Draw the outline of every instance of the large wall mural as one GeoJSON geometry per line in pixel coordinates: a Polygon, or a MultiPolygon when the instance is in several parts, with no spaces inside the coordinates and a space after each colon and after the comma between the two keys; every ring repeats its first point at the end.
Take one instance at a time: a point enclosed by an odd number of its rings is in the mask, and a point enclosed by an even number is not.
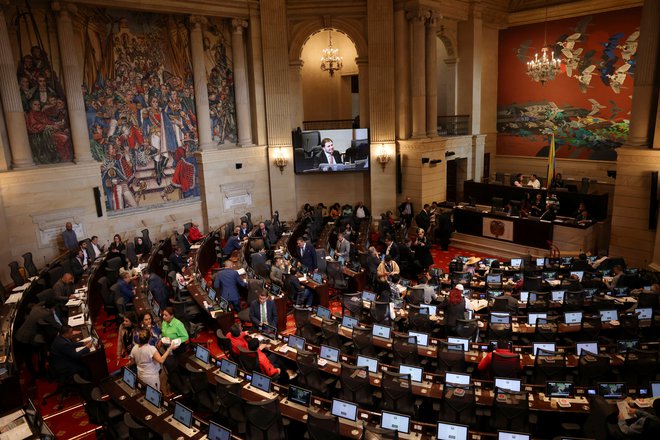
{"type": "Polygon", "coordinates": [[[29,8],[17,7],[12,23],[17,39],[18,59],[17,78],[26,121],[29,141],[33,159],[36,164],[50,164],[73,161],[73,150],[65,94],[56,69],[49,56],[53,56],[49,49],[57,47],[57,38],[50,30],[54,29],[55,24],[52,13],[42,10],[33,11],[29,8]]]}
{"type": "Polygon", "coordinates": [[[208,79],[208,89],[212,136],[213,140],[219,144],[237,142],[237,134],[235,113],[234,83],[232,66],[231,39],[231,25],[229,19],[210,18],[204,32],[204,39],[205,61],[208,79]]]}
{"type": "Polygon", "coordinates": [[[550,133],[555,133],[557,157],[598,160],[616,160],[616,149],[627,140],[641,13],[641,7],[624,10],[549,22],[547,26],[548,44],[552,46],[555,57],[562,58],[562,74],[543,86],[526,77],[526,63],[542,50],[544,34],[543,24],[526,25],[501,31],[499,45],[498,90],[498,131],[497,154],[547,157],[550,133]]]}

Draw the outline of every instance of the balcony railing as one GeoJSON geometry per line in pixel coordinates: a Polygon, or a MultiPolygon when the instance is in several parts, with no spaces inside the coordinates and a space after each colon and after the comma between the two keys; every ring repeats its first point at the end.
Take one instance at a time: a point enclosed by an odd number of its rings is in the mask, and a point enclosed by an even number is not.
{"type": "Polygon", "coordinates": [[[335,120],[323,120],[303,121],[303,130],[307,131],[312,130],[321,130],[344,129],[350,129],[354,127],[354,119],[337,119],[335,120]]]}
{"type": "Polygon", "coordinates": [[[445,115],[441,116],[438,116],[438,136],[460,136],[469,134],[469,121],[470,115],[445,115]]]}

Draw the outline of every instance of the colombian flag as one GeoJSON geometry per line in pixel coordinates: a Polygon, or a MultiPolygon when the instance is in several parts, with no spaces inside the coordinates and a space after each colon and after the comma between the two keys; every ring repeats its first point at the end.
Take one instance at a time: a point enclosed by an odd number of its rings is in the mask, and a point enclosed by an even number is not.
{"type": "Polygon", "coordinates": [[[556,167],[555,143],[554,132],[551,138],[551,142],[549,151],[548,156],[548,169],[546,185],[549,189],[551,187],[555,177],[556,167]]]}

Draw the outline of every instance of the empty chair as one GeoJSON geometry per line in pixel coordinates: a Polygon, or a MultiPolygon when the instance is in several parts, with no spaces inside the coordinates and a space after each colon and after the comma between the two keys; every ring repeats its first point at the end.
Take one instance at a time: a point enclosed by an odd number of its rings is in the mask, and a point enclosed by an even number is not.
{"type": "Polygon", "coordinates": [[[566,358],[564,353],[554,352],[547,351],[539,348],[535,357],[535,362],[533,371],[534,383],[539,384],[545,384],[546,381],[551,380],[564,380],[566,373],[566,358]]]}
{"type": "Polygon", "coordinates": [[[541,277],[537,276],[527,275],[525,275],[523,281],[523,290],[530,291],[538,291],[541,287],[541,277]]]}
{"type": "Polygon", "coordinates": [[[465,358],[465,354],[463,350],[463,345],[459,343],[458,344],[450,343],[443,341],[439,341],[438,346],[437,355],[438,371],[465,372],[467,371],[467,364],[465,358]]]}
{"type": "Polygon", "coordinates": [[[437,333],[440,329],[431,319],[428,314],[413,313],[409,313],[408,317],[409,327],[410,330],[427,333],[437,333]]]}
{"type": "Polygon", "coordinates": [[[370,316],[373,322],[379,324],[385,324],[389,323],[390,319],[390,313],[389,302],[371,301],[370,316]]]}
{"type": "Polygon", "coordinates": [[[497,398],[493,398],[492,415],[490,418],[490,424],[493,429],[504,430],[521,431],[528,432],[528,419],[529,413],[528,400],[528,396],[526,392],[514,392],[500,389],[497,398]]]}
{"type": "Polygon", "coordinates": [[[332,415],[320,414],[308,408],[307,429],[310,440],[338,440],[341,438],[339,432],[339,422],[337,416],[332,415]]]}
{"type": "Polygon", "coordinates": [[[558,333],[559,329],[559,326],[557,317],[553,317],[543,318],[539,317],[536,321],[535,328],[535,338],[536,342],[556,342],[558,333]]]}
{"type": "Polygon", "coordinates": [[[319,273],[323,274],[327,274],[327,267],[326,252],[324,248],[319,248],[315,249],[317,256],[317,268],[319,273]]]}
{"type": "Polygon", "coordinates": [[[336,348],[342,349],[343,347],[342,341],[339,335],[339,321],[333,320],[323,319],[321,325],[321,329],[323,341],[323,344],[336,348]]]}
{"type": "Polygon", "coordinates": [[[244,402],[240,395],[242,387],[241,382],[229,382],[215,375],[216,385],[216,394],[218,402],[218,409],[217,414],[224,420],[226,420],[237,434],[245,434],[247,421],[245,413],[245,407],[244,402]]]}
{"type": "Polygon", "coordinates": [[[270,268],[267,264],[266,253],[256,252],[251,254],[250,258],[251,266],[257,275],[262,276],[260,277],[268,278],[270,273],[270,268]]]}
{"type": "Polygon", "coordinates": [[[361,293],[343,293],[341,296],[342,314],[347,314],[354,317],[360,319],[362,315],[362,311],[363,309],[362,304],[361,293]]]}
{"type": "Polygon", "coordinates": [[[595,386],[597,382],[606,380],[610,375],[610,356],[606,355],[599,355],[582,350],[578,363],[577,385],[586,387],[595,386]]]}
{"type": "Polygon", "coordinates": [[[373,391],[371,385],[367,367],[360,367],[341,363],[341,382],[340,398],[352,402],[357,403],[359,407],[371,408],[373,405],[373,391]]]}
{"type": "Polygon", "coordinates": [[[411,338],[406,334],[392,332],[392,338],[393,338],[391,354],[392,358],[391,364],[397,366],[402,364],[411,365],[418,365],[419,363],[418,350],[416,338],[411,338]]]}
{"type": "Polygon", "coordinates": [[[250,401],[245,402],[245,410],[247,421],[247,438],[255,440],[284,440],[286,437],[283,421],[279,408],[279,401],[277,397],[272,399],[264,400],[258,402],[250,401]]]}
{"type": "Polygon", "coordinates": [[[598,340],[602,327],[602,322],[600,316],[596,315],[583,315],[581,323],[580,331],[578,336],[581,341],[591,341],[598,340]]]}
{"type": "Polygon", "coordinates": [[[19,265],[17,261],[13,261],[8,264],[8,265],[10,269],[10,275],[15,286],[19,286],[23,285],[26,281],[19,271],[19,265]]]}
{"type": "Polygon", "coordinates": [[[371,329],[359,327],[354,327],[352,331],[352,340],[354,348],[357,353],[358,354],[372,357],[377,355],[376,350],[373,344],[372,332],[371,329]]]}
{"type": "Polygon", "coordinates": [[[393,440],[398,439],[398,432],[392,430],[381,428],[375,425],[369,424],[364,424],[363,440],[393,440]]]}
{"type": "Polygon", "coordinates": [[[473,342],[476,341],[478,334],[478,323],[476,319],[467,320],[461,319],[457,319],[456,322],[455,332],[457,336],[462,338],[466,338],[473,342]]]}
{"type": "Polygon", "coordinates": [[[187,372],[189,376],[189,383],[192,392],[191,397],[193,403],[196,410],[200,411],[213,413],[219,409],[219,406],[215,392],[215,388],[212,388],[208,380],[206,371],[198,368],[189,364],[186,364],[187,372]]]}
{"type": "Polygon", "coordinates": [[[306,339],[307,343],[316,344],[320,341],[321,335],[310,322],[312,311],[311,309],[298,306],[294,306],[294,310],[293,314],[296,327],[296,334],[306,339]]]}
{"type": "Polygon", "coordinates": [[[110,325],[114,324],[119,328],[119,319],[120,321],[119,312],[116,303],[115,304],[114,292],[110,290],[107,277],[104,276],[97,279],[100,287],[100,294],[103,301],[103,305],[107,318],[103,323],[104,330],[110,325]]]}
{"type": "Polygon", "coordinates": [[[626,352],[622,374],[622,378],[628,386],[644,386],[657,379],[659,355],[657,351],[633,349],[626,352]]]}
{"type": "Polygon", "coordinates": [[[493,299],[493,303],[490,307],[490,311],[493,312],[509,312],[509,302],[507,297],[501,296],[502,297],[497,297],[493,299]]]}
{"type": "Polygon", "coordinates": [[[642,291],[638,297],[638,308],[647,308],[649,307],[654,308],[658,308],[658,294],[654,292],[642,291]]]}
{"type": "Polygon", "coordinates": [[[550,292],[540,292],[530,292],[529,299],[527,305],[527,311],[547,311],[549,307],[550,301],[550,292]],[[531,299],[535,297],[535,299],[531,299]]]}
{"type": "Polygon", "coordinates": [[[581,290],[570,290],[565,292],[564,300],[563,305],[563,309],[566,311],[582,310],[584,307],[584,292],[581,290]]]}
{"type": "Polygon", "coordinates": [[[316,354],[309,352],[299,350],[297,353],[296,362],[299,373],[298,378],[299,383],[304,387],[312,391],[312,393],[323,397],[329,397],[329,385],[333,383],[334,379],[325,380],[321,377],[317,361],[318,361],[316,354]]]}
{"type": "Polygon", "coordinates": [[[131,440],[149,440],[152,438],[150,429],[144,426],[139,423],[128,413],[124,413],[124,423],[128,429],[128,434],[131,440]]]}
{"type": "Polygon", "coordinates": [[[634,314],[620,314],[618,319],[620,323],[620,337],[623,339],[635,339],[640,337],[640,332],[639,321],[638,317],[634,314]]]}
{"type": "Polygon", "coordinates": [[[582,194],[587,194],[589,190],[590,183],[590,179],[587,177],[583,177],[581,181],[581,184],[579,192],[582,194]]]}
{"type": "Polygon", "coordinates": [[[408,289],[407,301],[413,304],[418,305],[424,303],[424,288],[422,287],[413,286],[408,289]]]}
{"type": "Polygon", "coordinates": [[[445,384],[443,390],[443,398],[441,402],[440,417],[441,420],[456,423],[467,424],[473,427],[476,425],[476,417],[475,413],[476,399],[474,385],[467,385],[445,384]]]}
{"type": "Polygon", "coordinates": [[[132,242],[128,242],[126,246],[126,257],[132,267],[136,267],[138,263],[138,261],[136,253],[135,244],[132,242]]]}
{"type": "Polygon", "coordinates": [[[123,412],[119,413],[122,418],[116,419],[111,418],[111,403],[103,399],[100,388],[94,388],[91,394],[92,400],[84,405],[86,411],[90,422],[97,425],[100,425],[107,438],[118,439],[128,439],[129,435],[128,428],[123,421],[123,412]]]}
{"type": "Polygon", "coordinates": [[[119,270],[122,266],[122,259],[119,257],[113,257],[106,260],[106,268],[105,266],[106,275],[108,278],[108,284],[113,285],[117,281],[119,274],[119,270]]]}
{"type": "Polygon", "coordinates": [[[24,267],[26,271],[28,276],[31,277],[38,276],[38,271],[33,261],[33,256],[31,252],[27,252],[22,255],[24,262],[24,267]]]}
{"type": "Polygon", "coordinates": [[[488,323],[487,338],[489,340],[511,340],[513,333],[511,324],[499,323],[488,323]]]}
{"type": "Polygon", "coordinates": [[[339,262],[332,261],[328,261],[326,267],[326,271],[329,285],[334,288],[338,290],[343,290],[348,288],[348,284],[345,276],[343,273],[342,268],[339,262]]]}
{"type": "Polygon", "coordinates": [[[145,228],[141,231],[142,235],[144,252],[148,253],[150,252],[153,245],[149,235],[149,230],[145,228]]]}
{"type": "Polygon", "coordinates": [[[412,391],[410,375],[394,373],[389,371],[383,371],[382,376],[382,392],[381,409],[404,414],[414,417],[416,413],[416,409],[415,400],[412,391]]]}

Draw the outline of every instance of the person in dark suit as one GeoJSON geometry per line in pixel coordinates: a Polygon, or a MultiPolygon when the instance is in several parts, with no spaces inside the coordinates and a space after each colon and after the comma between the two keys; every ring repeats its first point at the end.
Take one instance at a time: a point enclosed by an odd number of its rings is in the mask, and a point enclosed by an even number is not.
{"type": "Polygon", "coordinates": [[[239,235],[238,236],[240,240],[242,240],[248,236],[250,232],[247,222],[243,221],[241,224],[239,231],[239,235]]]}
{"type": "Polygon", "coordinates": [[[221,291],[221,296],[234,306],[236,311],[240,310],[240,296],[239,287],[247,288],[247,282],[243,280],[236,270],[232,268],[232,262],[228,260],[229,261],[225,261],[225,267],[217,273],[213,285],[216,292],[221,291]]]}
{"type": "Polygon", "coordinates": [[[50,351],[51,355],[51,371],[58,377],[69,378],[76,374],[78,374],[85,378],[89,378],[89,372],[79,360],[86,354],[89,353],[92,346],[92,341],[82,342],[73,342],[72,338],[74,334],[72,327],[68,325],[63,325],[60,329],[58,336],[53,340],[50,351]]]}
{"type": "Polygon", "coordinates": [[[449,246],[452,229],[452,225],[450,213],[446,211],[441,213],[438,217],[437,223],[437,227],[435,231],[435,236],[436,240],[440,245],[442,251],[447,251],[449,246]]]}
{"type": "Polygon", "coordinates": [[[297,272],[295,267],[291,267],[290,272],[285,281],[285,289],[289,294],[292,301],[297,305],[303,305],[309,307],[313,304],[314,294],[311,289],[301,284],[297,276],[297,272]]]}
{"type": "Polygon", "coordinates": [[[187,255],[189,251],[192,244],[188,238],[189,233],[189,229],[186,228],[183,233],[184,234],[179,235],[176,242],[177,246],[177,247],[181,248],[182,252],[182,254],[187,255]]]}
{"type": "Polygon", "coordinates": [[[148,278],[148,290],[152,293],[155,300],[160,306],[161,310],[165,309],[168,305],[168,290],[166,285],[163,279],[154,272],[145,271],[144,273],[148,278]]]}
{"type": "Polygon", "coordinates": [[[430,228],[430,224],[431,224],[429,211],[430,209],[430,204],[425,204],[422,210],[418,214],[415,219],[418,227],[422,229],[426,232],[430,228]]]}
{"type": "Polygon", "coordinates": [[[177,245],[169,257],[169,264],[170,262],[169,270],[172,270],[180,274],[187,265],[187,261],[183,258],[181,249],[177,245]]]}
{"type": "Polygon", "coordinates": [[[240,231],[240,227],[235,227],[233,234],[227,241],[225,245],[222,250],[223,258],[229,258],[235,250],[239,250],[241,247],[241,240],[239,237],[240,231]]]}
{"type": "Polygon", "coordinates": [[[413,217],[414,213],[414,209],[413,204],[410,197],[407,197],[405,202],[401,203],[398,208],[399,214],[402,221],[405,225],[407,229],[410,227],[413,217]]]}
{"type": "Polygon", "coordinates": [[[317,258],[316,251],[312,245],[307,243],[303,237],[299,237],[297,240],[297,244],[299,249],[297,257],[301,265],[305,266],[311,271],[316,271],[318,267],[317,262],[317,258]]]}
{"type": "Polygon", "coordinates": [[[314,168],[318,168],[320,164],[338,164],[342,163],[342,161],[340,153],[334,150],[334,144],[331,138],[324,138],[321,142],[322,150],[314,156],[314,160],[313,162],[314,168]]]}
{"type": "Polygon", "coordinates": [[[386,248],[384,254],[386,257],[387,255],[391,256],[393,260],[399,263],[400,254],[398,246],[393,240],[392,236],[388,234],[385,239],[386,248]]]}
{"type": "Polygon", "coordinates": [[[268,293],[263,289],[259,294],[258,299],[253,301],[250,305],[249,312],[249,319],[256,328],[265,323],[272,326],[277,327],[278,316],[274,301],[268,298],[268,293]]]}
{"type": "Polygon", "coordinates": [[[87,264],[84,263],[84,252],[82,248],[79,248],[77,252],[72,252],[71,259],[71,269],[73,273],[75,280],[80,280],[84,272],[87,268],[87,264]]]}
{"type": "MultiPolygon", "coordinates": [[[[14,333],[15,350],[19,363],[25,362],[33,381],[37,376],[37,371],[33,363],[32,357],[37,350],[37,345],[40,338],[49,341],[47,334],[55,335],[59,330],[61,326],[61,319],[56,315],[55,308],[56,304],[54,298],[49,298],[42,304],[37,304],[33,305],[25,320],[18,330],[14,333]]],[[[40,356],[40,370],[42,373],[45,369],[45,356],[40,356]]]]}
{"type": "Polygon", "coordinates": [[[264,222],[260,222],[259,227],[255,232],[253,236],[255,239],[259,239],[259,238],[263,240],[264,248],[268,251],[272,250],[271,249],[271,245],[269,237],[268,230],[267,230],[264,222]]]}

